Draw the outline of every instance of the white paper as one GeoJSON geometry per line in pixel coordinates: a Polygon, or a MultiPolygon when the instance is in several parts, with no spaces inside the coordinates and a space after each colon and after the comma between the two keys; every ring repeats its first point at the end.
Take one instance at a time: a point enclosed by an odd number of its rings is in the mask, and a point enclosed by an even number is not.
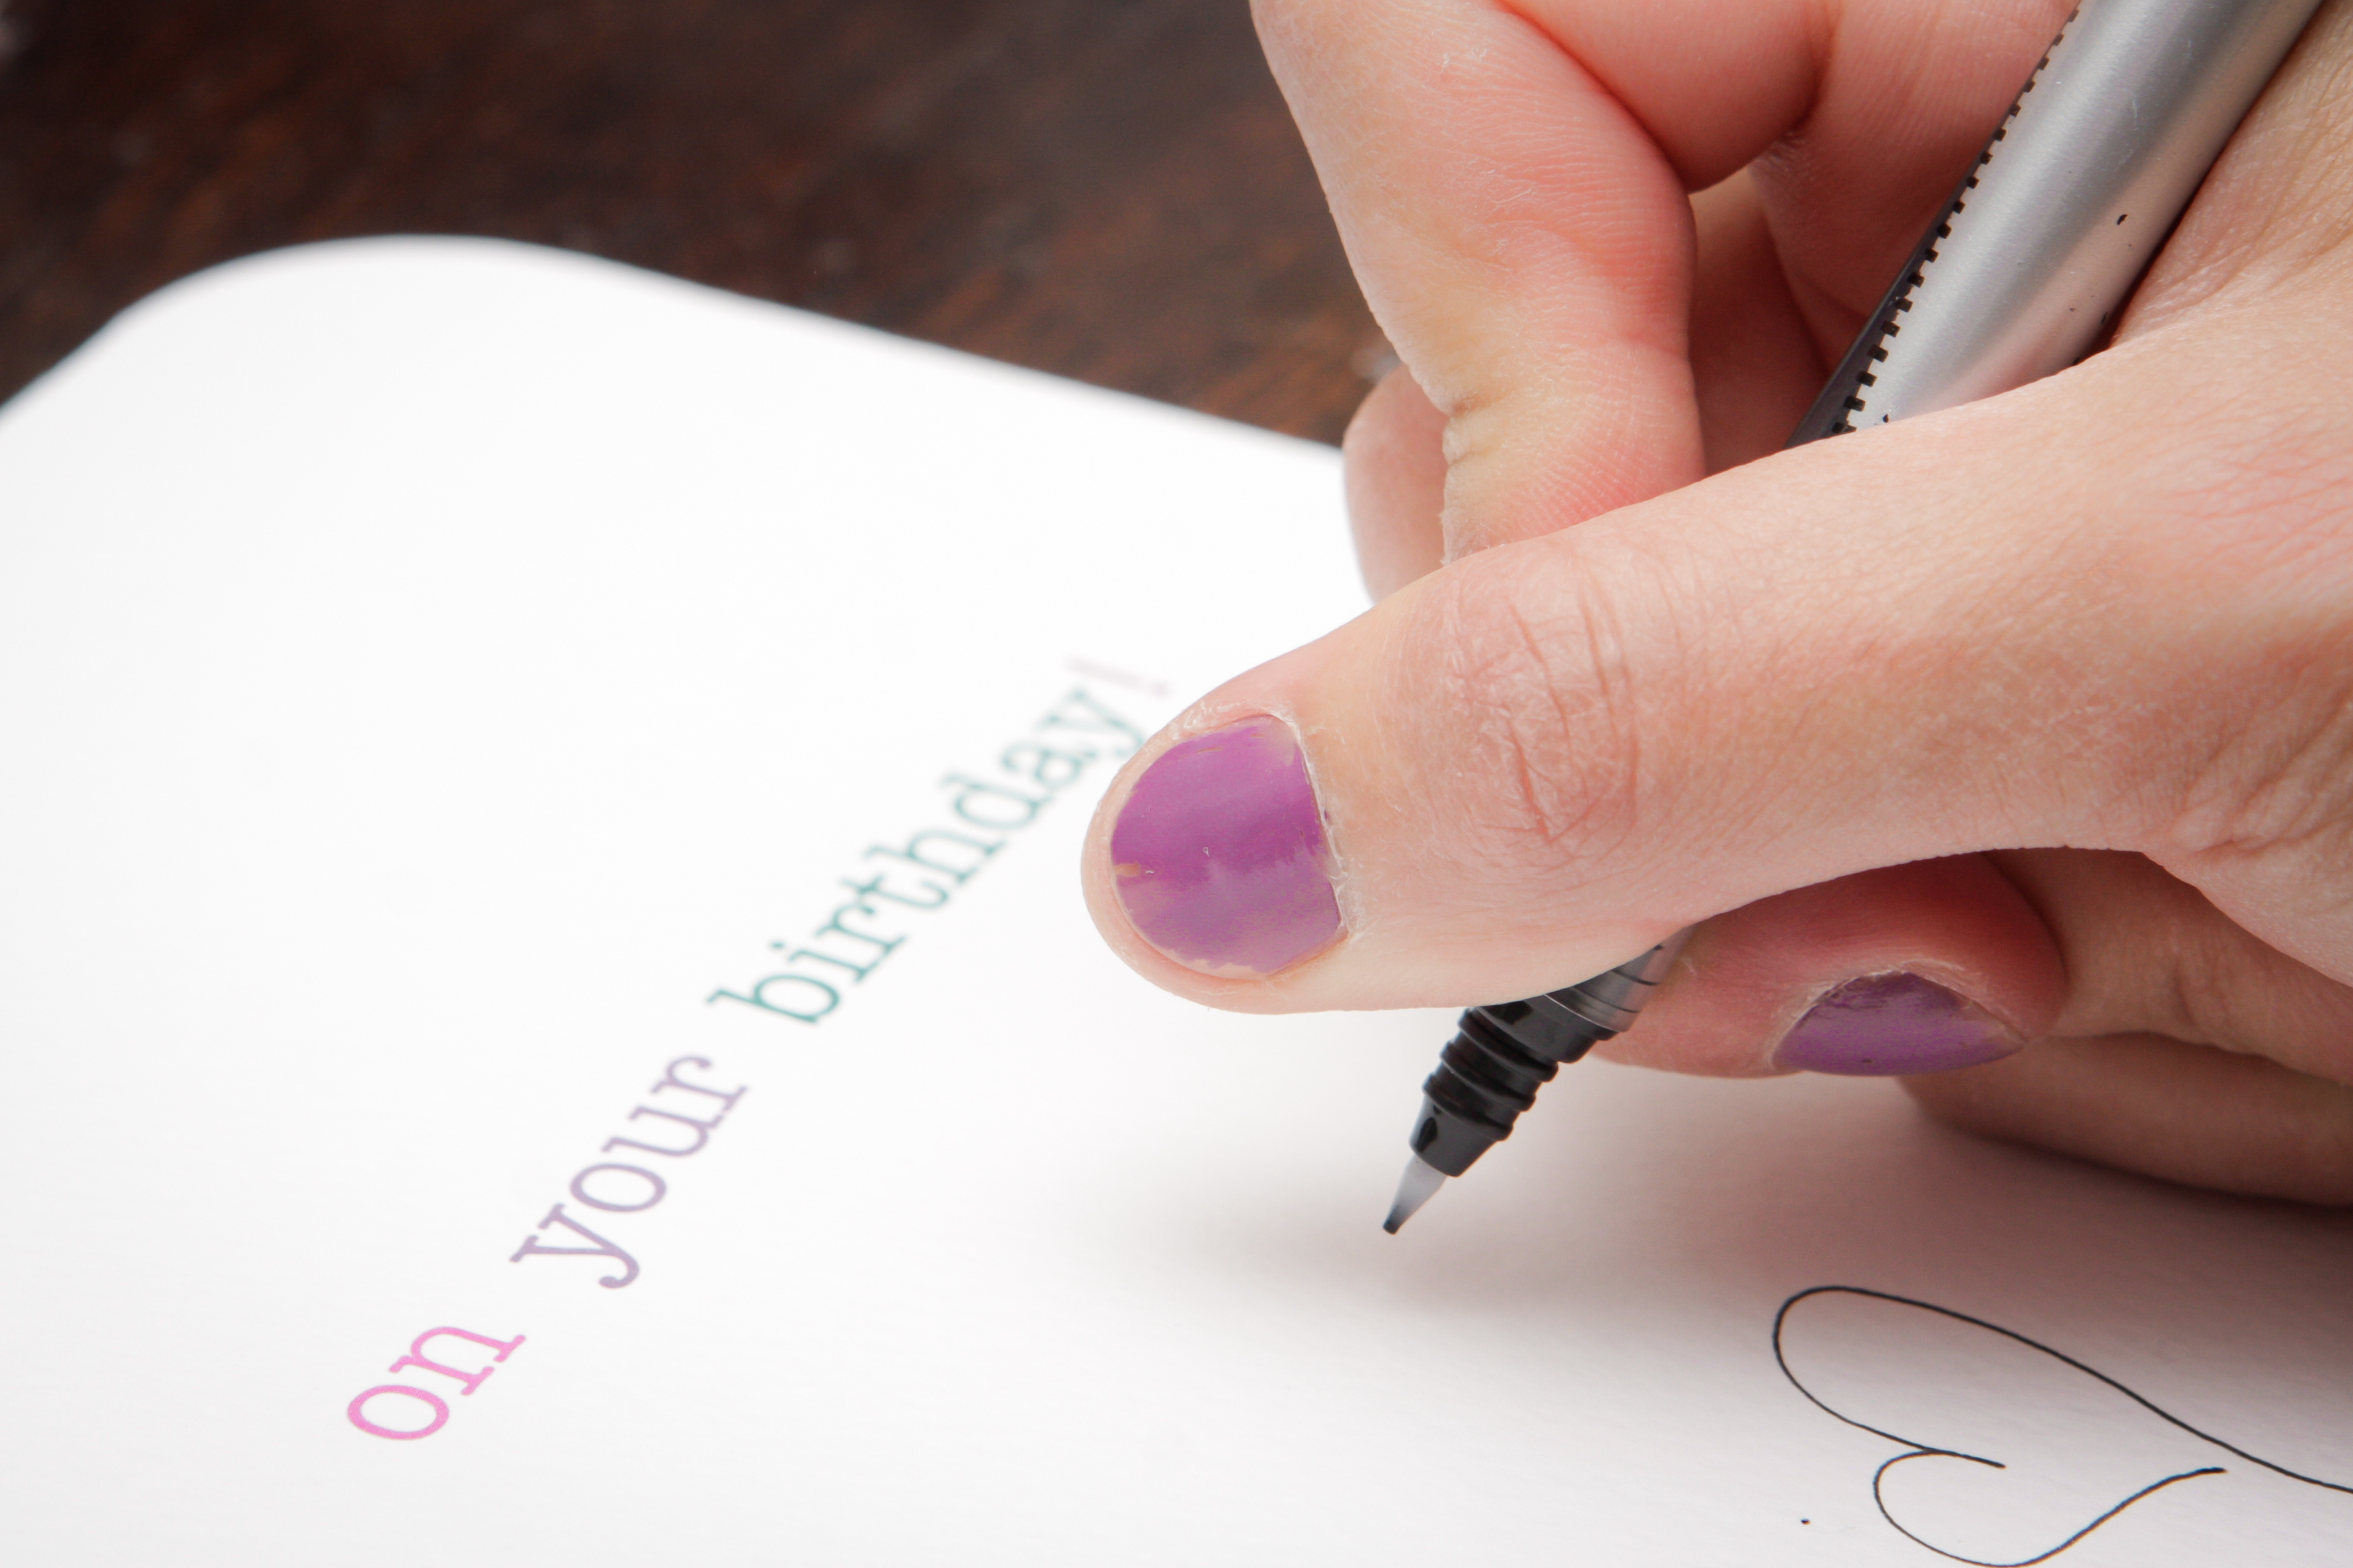
{"type": "MultiPolygon", "coordinates": [[[[2353,1485],[2353,1220],[2185,1192],[1940,1131],[1882,1082],[1699,1083],[1594,1064],[1565,1073],[1514,1137],[1392,1239],[1377,1228],[1446,1014],[1238,1018],[1162,996],[1101,951],[1075,895],[1077,839],[1130,726],[1146,733],[1197,691],[1357,610],[1331,452],[577,258],[466,240],[324,246],[243,262],[167,289],[0,413],[0,1042],[7,1097],[0,1559],[31,1564],[1750,1564],[2024,1562],[2172,1475],[2052,1560],[2069,1564],[2341,1563],[2353,1542],[2353,1497],[2280,1472],[2353,1485]],[[1022,826],[977,829],[954,808],[1021,816],[1002,757],[1019,742],[1096,753],[1022,826]],[[965,880],[868,852],[942,827],[1001,845],[965,880]],[[728,1000],[793,963],[840,994],[815,1025],[728,1000]],[[926,910],[844,888],[895,866],[926,910]],[[861,898],[827,950],[840,963],[785,956],[861,898]]],[[[787,983],[762,994],[815,1011],[818,990],[787,983]]]]}

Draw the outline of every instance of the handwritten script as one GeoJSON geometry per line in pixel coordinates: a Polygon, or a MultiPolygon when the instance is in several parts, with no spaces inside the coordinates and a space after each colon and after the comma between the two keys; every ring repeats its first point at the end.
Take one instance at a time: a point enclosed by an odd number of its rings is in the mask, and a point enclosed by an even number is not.
{"type": "Polygon", "coordinates": [[[1771,1332],[1776,1361],[1793,1386],[1827,1415],[1901,1447],[1872,1473],[1873,1495],[1886,1523],[1930,1552],[1979,1568],[2023,1568],[2055,1558],[2146,1499],[2179,1483],[2229,1474],[2226,1458],[2328,1492],[2353,1493],[2353,1488],[2293,1470],[2197,1428],[2105,1373],[2013,1331],[1932,1303],[1856,1287],[1822,1285],[1793,1295],[1778,1310],[1771,1332]]]}

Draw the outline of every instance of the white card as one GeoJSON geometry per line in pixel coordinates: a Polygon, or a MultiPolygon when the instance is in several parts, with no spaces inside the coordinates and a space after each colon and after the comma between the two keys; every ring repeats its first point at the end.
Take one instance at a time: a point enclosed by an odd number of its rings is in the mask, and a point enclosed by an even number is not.
{"type": "Polygon", "coordinates": [[[578,258],[468,240],[324,246],[236,263],[146,302],[0,414],[0,1036],[8,1089],[0,1557],[28,1564],[1150,1564],[2340,1563],[2353,1540],[2353,1217],[2184,1192],[1938,1131],[1883,1082],[1699,1083],[1594,1064],[1567,1071],[1514,1137],[1393,1239],[1378,1229],[1447,1014],[1230,1017],[1159,994],[1100,948],[1075,892],[1079,834],[1117,758],[1196,692],[1359,609],[1330,451],[578,258]]]}

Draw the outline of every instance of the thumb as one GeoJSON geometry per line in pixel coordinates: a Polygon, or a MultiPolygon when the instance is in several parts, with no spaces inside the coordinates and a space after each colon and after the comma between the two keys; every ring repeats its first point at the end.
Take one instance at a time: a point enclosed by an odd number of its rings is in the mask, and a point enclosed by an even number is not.
{"type": "Polygon", "coordinates": [[[2285,428],[2341,447],[2320,344],[2239,315],[2211,330],[2165,328],[2005,397],[1772,457],[1563,532],[1482,552],[1420,580],[1338,631],[1228,683],[1132,762],[1099,814],[1089,852],[1090,899],[1107,936],[1148,978],[1205,1002],[1259,1010],[1448,1005],[1529,995],[1588,976],[1716,912],[1867,869],[1994,847],[2062,845],[2142,850],[2282,950],[2342,975],[2353,920],[2297,857],[2344,855],[2327,810],[2353,674],[2313,650],[2346,647],[2342,552],[2294,543],[2328,538],[2327,487],[2262,475],[2285,428]],[[2275,395],[2259,404],[2232,394],[2252,362],[2268,365],[2275,395]]]}

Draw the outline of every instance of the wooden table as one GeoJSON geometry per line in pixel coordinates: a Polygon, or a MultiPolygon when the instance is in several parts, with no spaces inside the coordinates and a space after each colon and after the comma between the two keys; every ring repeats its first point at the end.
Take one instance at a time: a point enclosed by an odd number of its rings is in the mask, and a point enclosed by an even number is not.
{"type": "Polygon", "coordinates": [[[0,397],[16,391],[139,296],[192,270],[257,250],[325,238],[402,232],[480,234],[565,247],[1302,435],[1333,441],[1388,353],[1355,289],[1303,151],[1259,54],[1243,0],[2,0],[10,37],[0,75],[0,397]]]}

